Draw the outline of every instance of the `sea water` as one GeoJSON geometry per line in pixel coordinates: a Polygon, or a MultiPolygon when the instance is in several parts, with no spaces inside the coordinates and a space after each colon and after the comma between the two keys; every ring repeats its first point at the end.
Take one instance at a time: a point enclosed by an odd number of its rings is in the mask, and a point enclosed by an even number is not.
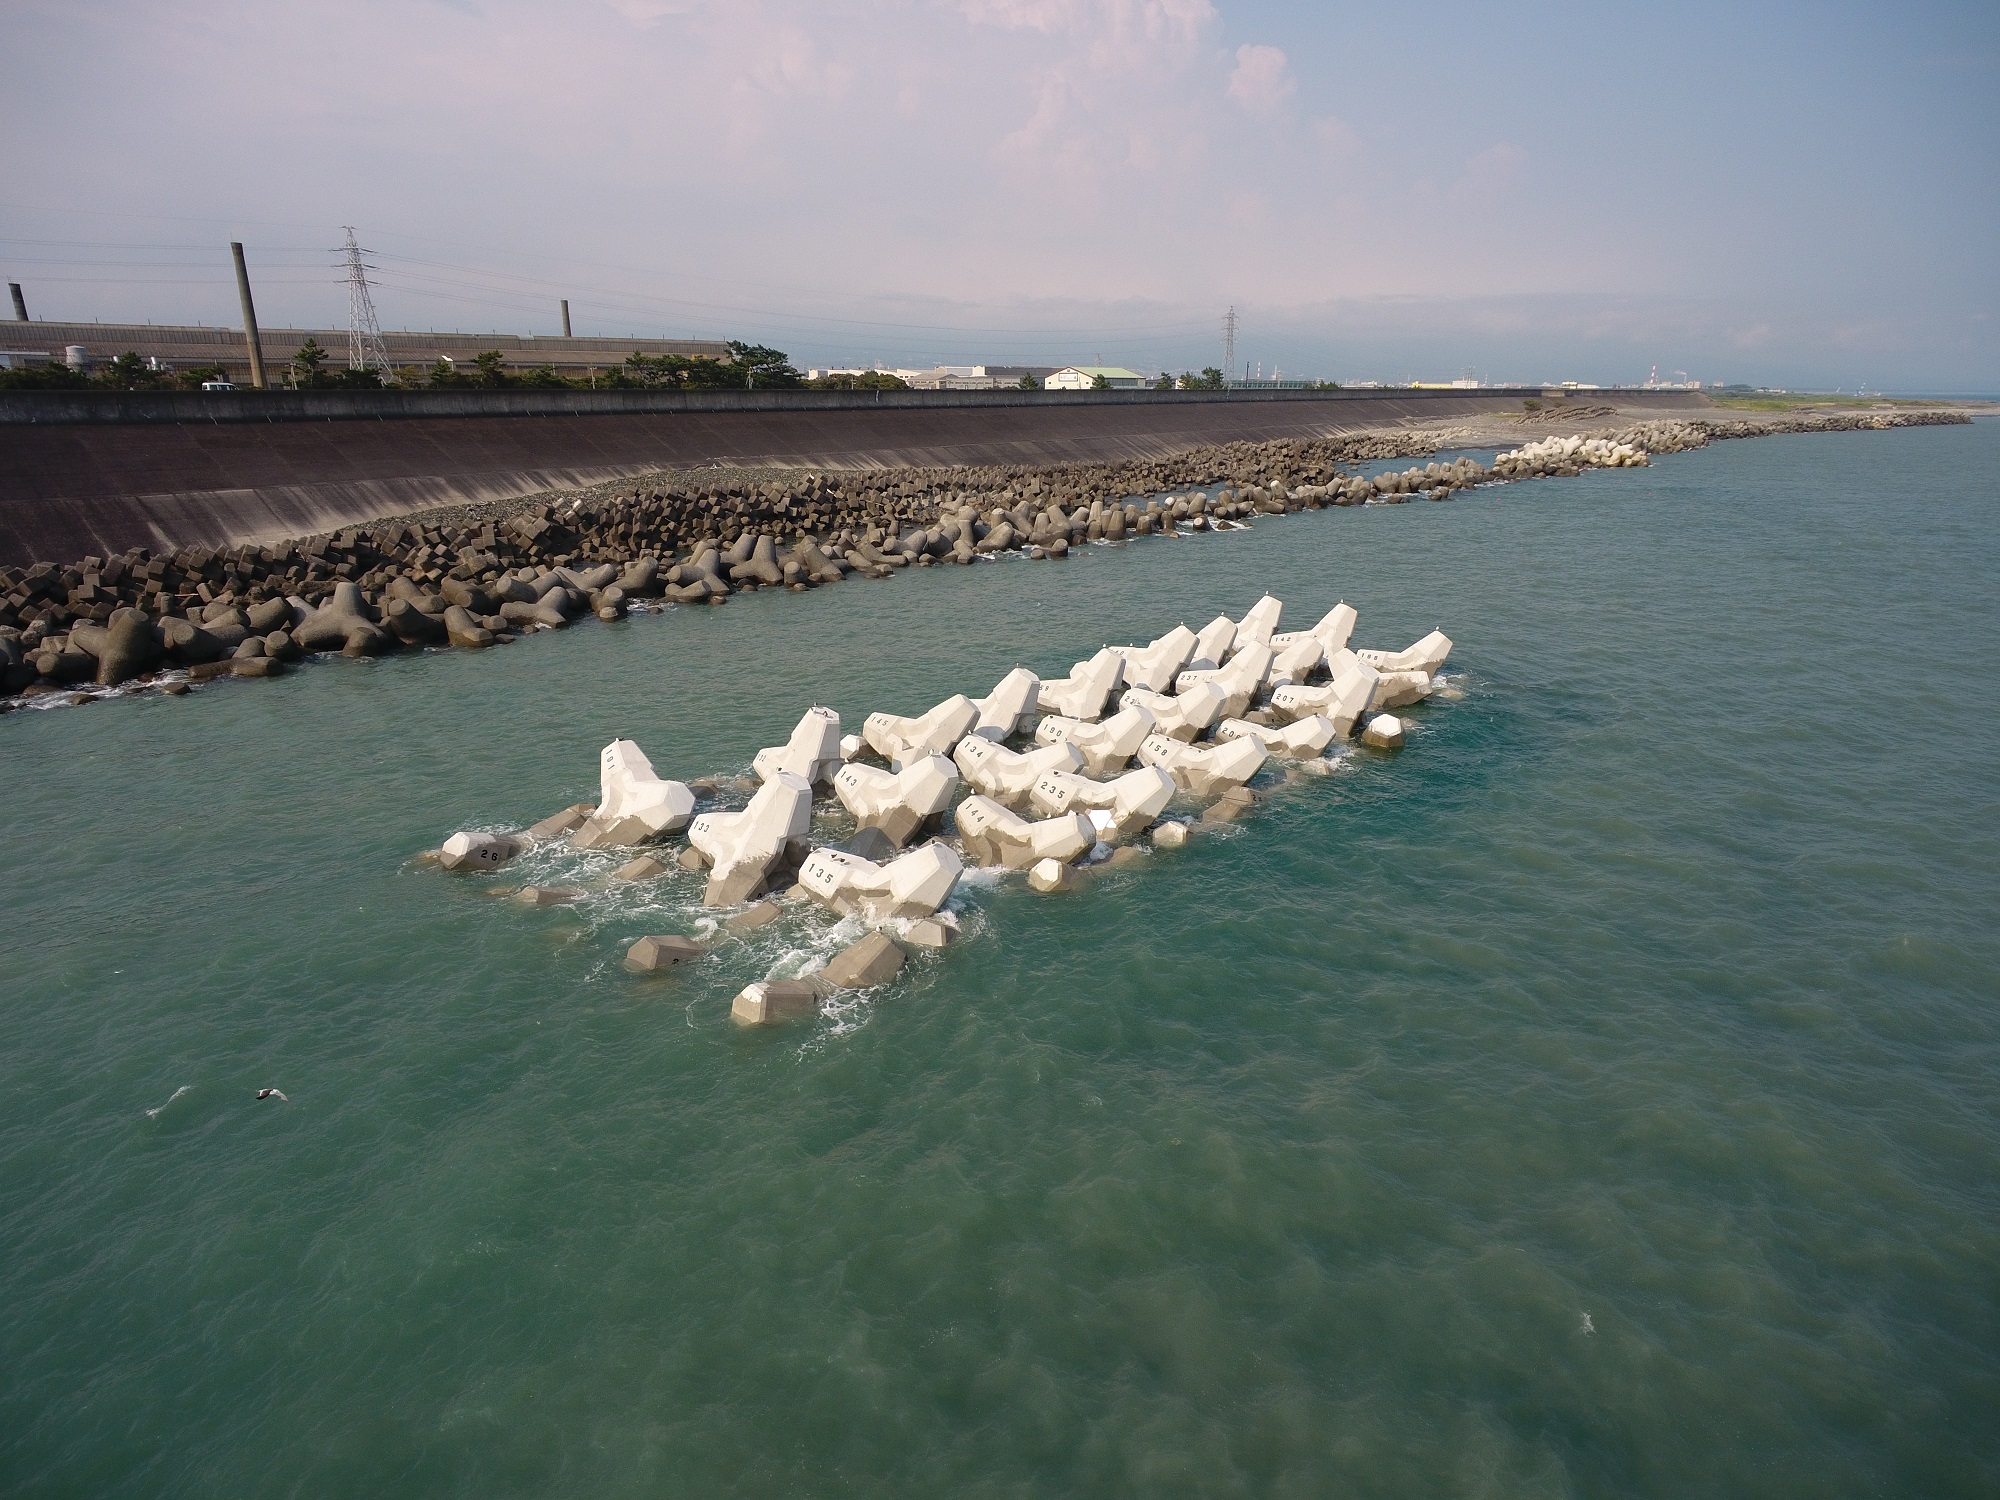
{"type": "Polygon", "coordinates": [[[2000,1485],[2000,510],[2000,424],[1726,442],[1633,469],[1258,522],[1252,529],[783,592],[533,637],[505,649],[312,664],[284,678],[1,717],[0,1486],[9,1495],[1986,1495],[2000,1485]],[[809,1024],[744,1033],[726,1015],[743,982],[807,968],[858,930],[803,908],[741,941],[713,931],[693,875],[605,888],[615,857],[546,850],[495,877],[451,877],[412,861],[459,827],[518,827],[593,794],[599,746],[629,735],[668,776],[742,770],[811,704],[903,712],[1247,606],[1268,589],[1297,629],[1343,598],[1360,610],[1355,645],[1398,648],[1438,625],[1456,640],[1443,696],[1412,712],[1409,747],[1284,782],[1244,821],[1052,897],[983,876],[960,889],[963,941],[809,1024]],[[714,933],[712,957],[659,979],[624,974],[622,949],[645,932],[714,933]],[[533,878],[583,887],[574,907],[530,911],[491,892],[533,878]]]}

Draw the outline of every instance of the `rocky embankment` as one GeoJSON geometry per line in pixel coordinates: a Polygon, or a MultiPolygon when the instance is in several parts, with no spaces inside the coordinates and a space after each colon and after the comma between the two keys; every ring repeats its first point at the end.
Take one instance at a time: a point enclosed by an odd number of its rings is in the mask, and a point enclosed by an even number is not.
{"type": "Polygon", "coordinates": [[[971,563],[1002,551],[1059,559],[1076,545],[1235,526],[1301,509],[1447,498],[1472,486],[1630,464],[1721,438],[1966,422],[1955,412],[1656,421],[1595,435],[1544,439],[1501,455],[1490,468],[1466,458],[1363,479],[1350,472],[1356,464],[1492,443],[1490,432],[1438,428],[1195,449],[1171,459],[1133,463],[661,477],[657,485],[626,493],[581,492],[511,516],[427,515],[272,545],[130,553],[0,570],[0,705],[56,694],[75,702],[137,681],[174,693],[218,676],[268,677],[312,652],[371,655],[403,649],[488,647],[588,617],[615,619],[638,602],[719,603],[741,588],[814,589],[857,574],[882,579],[905,567],[971,563]]]}

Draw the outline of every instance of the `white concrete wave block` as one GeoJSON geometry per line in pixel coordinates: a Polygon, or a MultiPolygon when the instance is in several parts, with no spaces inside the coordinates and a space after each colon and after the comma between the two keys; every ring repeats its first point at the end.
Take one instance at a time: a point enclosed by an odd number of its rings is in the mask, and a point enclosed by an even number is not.
{"type": "Polygon", "coordinates": [[[1199,631],[1187,664],[1188,670],[1214,670],[1223,663],[1235,641],[1237,625],[1226,616],[1218,615],[1199,631]]]}
{"type": "Polygon", "coordinates": [[[1045,717],[1037,726],[1035,739],[1042,745],[1069,743],[1083,755],[1083,768],[1090,775],[1100,777],[1123,769],[1145,737],[1155,729],[1156,721],[1151,711],[1128,697],[1119,712],[1095,724],[1064,717],[1045,717]]]}
{"type": "Polygon", "coordinates": [[[1371,705],[1375,710],[1386,710],[1409,705],[1428,697],[1434,689],[1434,680],[1428,673],[1417,670],[1390,670],[1381,673],[1371,705]]]}
{"type": "Polygon", "coordinates": [[[1067,863],[1080,857],[1097,843],[1097,831],[1087,816],[1077,813],[1031,822],[987,796],[974,795],[961,802],[953,813],[967,856],[979,865],[1023,869],[1046,857],[1067,863]]]}
{"type": "Polygon", "coordinates": [[[928,917],[936,913],[952,893],[964,866],[959,854],[944,843],[934,841],[880,865],[839,849],[823,848],[813,851],[800,871],[799,883],[810,895],[838,912],[871,921],[928,917]]]}
{"type": "Polygon", "coordinates": [[[980,709],[966,696],[958,693],[922,715],[914,718],[881,713],[870,714],[864,723],[864,740],[881,756],[898,767],[903,761],[927,754],[949,754],[964,736],[971,732],[980,717],[980,709]]]}
{"type": "Polygon", "coordinates": [[[1180,671],[1184,669],[1193,653],[1197,640],[1196,635],[1184,625],[1177,625],[1173,630],[1142,647],[1111,648],[1123,659],[1125,686],[1153,692],[1167,692],[1180,671]]]}
{"type": "Polygon", "coordinates": [[[1270,646],[1282,613],[1283,603],[1274,596],[1267,594],[1259,599],[1238,623],[1229,650],[1232,655],[1253,644],[1270,646]]]}
{"type": "Polygon", "coordinates": [[[1286,685],[1273,689],[1270,706],[1275,717],[1288,721],[1316,714],[1327,716],[1334,724],[1337,735],[1344,737],[1352,733],[1355,724],[1371,706],[1381,675],[1345,648],[1332,656],[1333,678],[1327,683],[1315,686],[1286,685]]]}
{"type": "Polygon", "coordinates": [[[1165,769],[1179,786],[1197,796],[1206,796],[1247,782],[1262,766],[1268,755],[1261,741],[1252,736],[1209,747],[1196,747],[1159,735],[1148,737],[1139,750],[1141,764],[1165,769]]]}
{"type": "Polygon", "coordinates": [[[1090,816],[1100,838],[1129,836],[1151,825],[1165,809],[1177,789],[1171,774],[1158,767],[1140,767],[1108,781],[1097,781],[1071,772],[1051,771],[1038,778],[1029,796],[1032,808],[1045,816],[1055,816],[1080,810],[1090,816]]]}
{"type": "Polygon", "coordinates": [[[1118,690],[1124,679],[1125,660],[1116,650],[1106,647],[1085,661],[1074,664],[1068,677],[1040,683],[1039,706],[1041,712],[1076,720],[1092,721],[1101,717],[1111,694],[1118,690]]]}
{"type": "Polygon", "coordinates": [[[693,813],[696,798],[684,783],[660,778],[641,749],[632,740],[615,740],[600,751],[600,797],[597,811],[570,835],[575,847],[590,848],[634,845],[685,827],[693,813]]]}
{"type": "Polygon", "coordinates": [[[1361,660],[1381,671],[1414,671],[1433,676],[1449,656],[1453,643],[1441,630],[1435,630],[1400,652],[1388,652],[1364,650],[1357,653],[1361,660]]]}
{"type": "Polygon", "coordinates": [[[1040,683],[1036,673],[1017,667],[1004,676],[987,697],[972,701],[979,714],[970,733],[994,741],[1003,741],[1018,732],[1025,720],[1036,712],[1039,696],[1040,683]]]}
{"type": "Polygon", "coordinates": [[[444,842],[440,852],[440,865],[447,870],[490,870],[499,868],[516,856],[524,846],[521,841],[511,836],[491,833],[461,831],[454,834],[444,842]]]}
{"type": "Polygon", "coordinates": [[[989,740],[970,735],[958,745],[953,758],[967,783],[982,793],[1010,805],[1018,804],[1028,797],[1038,776],[1053,770],[1075,771],[1083,766],[1083,755],[1074,745],[1060,742],[1017,753],[989,740]]]}
{"type": "Polygon", "coordinates": [[[801,777],[782,769],[761,786],[744,809],[734,812],[710,812],[694,819],[688,830],[688,843],[710,860],[711,874],[704,900],[709,905],[735,904],[755,894],[790,842],[805,839],[810,831],[812,786],[801,777]]]}
{"type": "Polygon", "coordinates": [[[1267,644],[1252,642],[1232,656],[1228,663],[1219,669],[1185,671],[1176,680],[1176,693],[1184,694],[1201,683],[1210,683],[1222,690],[1224,697],[1224,717],[1243,714],[1260,694],[1269,675],[1274,659],[1273,651],[1267,644]]]}
{"type": "Polygon", "coordinates": [[[1224,743],[1250,736],[1257,738],[1269,754],[1300,758],[1316,757],[1335,739],[1336,732],[1333,720],[1315,713],[1282,726],[1257,725],[1241,719],[1227,719],[1217,726],[1215,736],[1216,743],[1224,743]]]}
{"type": "Polygon", "coordinates": [[[1313,674],[1345,649],[1357,618],[1357,611],[1342,601],[1308,631],[1275,633],[1270,641],[1275,653],[1272,679],[1275,683],[1280,678],[1292,683],[1307,683],[1313,674]]]}
{"type": "Polygon", "coordinates": [[[759,779],[767,781],[779,770],[788,771],[813,784],[827,781],[844,761],[839,713],[829,708],[814,706],[801,718],[784,746],[762,748],[753,759],[753,769],[759,779]]]}
{"type": "Polygon", "coordinates": [[[1179,740],[1190,741],[1224,717],[1227,699],[1223,688],[1210,680],[1197,681],[1187,692],[1171,695],[1128,690],[1122,701],[1125,706],[1136,706],[1146,709],[1155,719],[1155,732],[1179,740]]]}
{"type": "Polygon", "coordinates": [[[896,773],[859,763],[844,764],[834,776],[834,792],[842,804],[856,819],[858,826],[878,828],[899,848],[908,842],[928,819],[946,810],[958,784],[959,772],[951,760],[933,753],[913,760],[896,773]]]}

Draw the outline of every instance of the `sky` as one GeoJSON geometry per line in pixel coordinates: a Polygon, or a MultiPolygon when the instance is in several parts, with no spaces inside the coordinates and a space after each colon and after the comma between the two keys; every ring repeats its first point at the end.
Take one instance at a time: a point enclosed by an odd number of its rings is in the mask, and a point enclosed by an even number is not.
{"type": "Polygon", "coordinates": [[[1851,390],[2000,393],[2000,4],[1377,4],[1198,0],[142,0],[8,0],[0,53],[0,259],[38,318],[238,324],[228,242],[245,242],[264,324],[345,327],[348,301],[333,254],[351,223],[370,252],[382,327],[555,334],[565,296],[578,333],[742,339],[785,349],[799,366],[1113,363],[1149,372],[1221,364],[1224,313],[1236,309],[1238,367],[1328,379],[1635,382],[1658,377],[1851,390]]]}

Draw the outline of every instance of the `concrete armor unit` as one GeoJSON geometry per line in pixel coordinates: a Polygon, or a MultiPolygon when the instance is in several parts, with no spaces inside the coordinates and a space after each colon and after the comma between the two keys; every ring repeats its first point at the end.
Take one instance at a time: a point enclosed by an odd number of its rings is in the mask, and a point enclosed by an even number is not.
{"type": "Polygon", "coordinates": [[[753,760],[753,769],[760,780],[768,781],[777,770],[786,770],[814,785],[829,780],[843,763],[840,717],[835,710],[814,706],[800,719],[785,746],[761,749],[753,760]]]}
{"type": "Polygon", "coordinates": [[[742,811],[708,813],[694,819],[688,830],[689,844],[709,861],[712,873],[703,899],[707,905],[731,905],[747,900],[758,892],[786,852],[787,845],[808,838],[811,815],[811,785],[802,778],[782,769],[761,787],[742,811]]]}
{"type": "Polygon", "coordinates": [[[1197,638],[1185,625],[1177,625],[1175,629],[1155,639],[1145,647],[1112,648],[1124,661],[1124,682],[1127,688],[1137,688],[1156,693],[1168,691],[1178,673],[1185,668],[1193,653],[1197,638]]]}
{"type": "Polygon", "coordinates": [[[571,834],[571,843],[578,848],[620,847],[638,844],[685,827],[694,811],[695,797],[685,783],[661,779],[635,741],[619,739],[606,746],[600,753],[600,799],[597,811],[571,834]]]}
{"type": "Polygon", "coordinates": [[[1226,665],[1218,669],[1185,671],[1176,680],[1176,692],[1183,695],[1198,684],[1206,682],[1218,687],[1224,695],[1223,715],[1234,716],[1246,712],[1262,691],[1275,657],[1269,645],[1252,641],[1234,654],[1226,665]]]}
{"type": "Polygon", "coordinates": [[[1105,647],[1086,661],[1075,663],[1068,678],[1043,681],[1040,687],[1039,706],[1042,712],[1075,720],[1094,721],[1101,717],[1110,697],[1123,683],[1125,660],[1113,649],[1105,647]]]}
{"type": "Polygon", "coordinates": [[[1448,658],[1453,642],[1439,630],[1434,630],[1401,652],[1361,651],[1357,653],[1361,660],[1383,672],[1412,671],[1434,676],[1448,658]]]}
{"type": "Polygon", "coordinates": [[[1227,617],[1218,615],[1197,633],[1196,640],[1186,665],[1188,670],[1213,670],[1222,665],[1235,641],[1237,625],[1227,617]]]}
{"type": "Polygon", "coordinates": [[[864,738],[871,748],[898,768],[904,760],[928,754],[950,754],[964,736],[971,732],[980,716],[980,709],[966,696],[958,693],[921,716],[912,718],[882,713],[871,714],[864,723],[864,738]]]}
{"type": "Polygon", "coordinates": [[[1187,692],[1169,696],[1150,692],[1128,691],[1122,701],[1124,705],[1142,707],[1153,715],[1156,733],[1178,740],[1191,741],[1225,716],[1226,695],[1223,688],[1212,681],[1203,680],[1195,683],[1187,692]]]}
{"type": "Polygon", "coordinates": [[[1029,796],[1032,808],[1046,817],[1082,810],[1090,817],[1100,839],[1128,837],[1151,825],[1171,801],[1177,786],[1169,773],[1157,767],[1140,767],[1109,781],[1096,781],[1071,772],[1051,771],[1038,778],[1029,796]]]}
{"type": "Polygon", "coordinates": [[[1216,729],[1214,739],[1219,744],[1249,736],[1260,740],[1268,754],[1307,759],[1319,755],[1337,737],[1333,721],[1324,715],[1315,714],[1301,718],[1281,727],[1261,725],[1234,718],[1223,721],[1216,729]]]}
{"type": "Polygon", "coordinates": [[[1257,601],[1237,625],[1229,651],[1232,656],[1253,644],[1269,646],[1281,617],[1283,605],[1276,597],[1266,594],[1257,601]]]}
{"type": "Polygon", "coordinates": [[[945,844],[933,841],[880,865],[842,850],[821,847],[808,858],[800,873],[800,884],[809,894],[836,911],[871,921],[928,917],[936,913],[950,895],[964,866],[958,854],[945,844]]]}
{"type": "Polygon", "coordinates": [[[928,821],[947,810],[959,779],[957,767],[943,755],[929,754],[912,761],[897,773],[858,763],[843,765],[834,778],[834,793],[862,828],[878,828],[898,849],[908,843],[928,821]]]}
{"type": "Polygon", "coordinates": [[[1351,652],[1343,649],[1332,656],[1334,672],[1331,682],[1316,686],[1285,685],[1275,688],[1271,695],[1271,713],[1283,722],[1317,714],[1330,718],[1338,736],[1349,736],[1362,715],[1371,707],[1380,675],[1351,652]]]}
{"type": "Polygon", "coordinates": [[[1037,726],[1035,738],[1039,745],[1072,744],[1083,755],[1083,769],[1092,776],[1101,777],[1122,770],[1148,734],[1154,731],[1157,722],[1149,708],[1128,699],[1124,706],[1110,718],[1094,724],[1063,717],[1044,718],[1037,726]]]}
{"type": "Polygon", "coordinates": [[[1000,743],[1013,736],[1037,710],[1040,682],[1033,672],[1018,667],[1008,673],[986,698],[973,700],[978,715],[971,734],[1000,743]]]}
{"type": "Polygon", "coordinates": [[[1164,768],[1182,788],[1201,798],[1248,782],[1268,757],[1262,742],[1253,736],[1210,747],[1195,747],[1156,734],[1143,743],[1138,754],[1142,764],[1164,768]]]}
{"type": "Polygon", "coordinates": [[[1031,823],[987,796],[973,795],[959,804],[954,814],[966,855],[979,865],[1023,869],[1046,857],[1067,863],[1079,858],[1098,842],[1094,825],[1080,812],[1031,823]]]}
{"type": "Polygon", "coordinates": [[[1053,770],[1073,771],[1083,767],[1083,754],[1071,744],[1057,742],[1026,752],[1016,752],[989,741],[969,735],[954,752],[954,759],[966,781],[980,792],[1013,807],[1026,801],[1038,776],[1053,770]]]}
{"type": "Polygon", "coordinates": [[[470,870],[485,871],[499,868],[517,855],[523,846],[520,841],[507,835],[461,831],[446,840],[440,852],[440,863],[445,870],[470,870]]]}
{"type": "Polygon", "coordinates": [[[1274,634],[1270,641],[1275,653],[1273,680],[1283,677],[1288,682],[1302,684],[1345,649],[1357,617],[1354,607],[1339,603],[1308,631],[1274,634]]]}

